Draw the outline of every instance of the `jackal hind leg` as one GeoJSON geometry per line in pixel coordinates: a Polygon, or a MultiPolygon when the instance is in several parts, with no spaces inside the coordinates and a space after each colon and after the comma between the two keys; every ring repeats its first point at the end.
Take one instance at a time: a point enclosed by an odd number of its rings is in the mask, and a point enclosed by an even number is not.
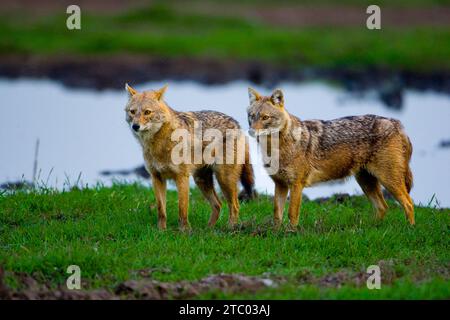
{"type": "Polygon", "coordinates": [[[372,174],[376,176],[380,182],[392,195],[402,206],[404,210],[407,219],[411,225],[415,225],[414,211],[414,207],[413,202],[407,190],[407,187],[405,181],[405,170],[402,166],[391,163],[389,165],[379,166],[378,168],[370,169],[372,174]]]}
{"type": "Polygon", "coordinates": [[[238,223],[239,215],[238,189],[238,183],[240,172],[235,165],[222,165],[215,171],[215,175],[224,196],[227,202],[229,209],[229,222],[230,228],[234,226],[238,223]]]}
{"type": "Polygon", "coordinates": [[[376,211],[376,215],[378,219],[383,219],[388,208],[388,206],[383,196],[380,183],[376,177],[371,174],[366,170],[363,169],[355,175],[356,180],[369,200],[370,200],[373,206],[376,211]]]}
{"type": "Polygon", "coordinates": [[[196,184],[201,191],[203,195],[210,205],[212,210],[208,224],[208,226],[213,227],[216,223],[220,215],[221,203],[216,193],[214,186],[213,177],[213,173],[211,169],[203,169],[200,171],[196,172],[193,176],[196,184]]]}

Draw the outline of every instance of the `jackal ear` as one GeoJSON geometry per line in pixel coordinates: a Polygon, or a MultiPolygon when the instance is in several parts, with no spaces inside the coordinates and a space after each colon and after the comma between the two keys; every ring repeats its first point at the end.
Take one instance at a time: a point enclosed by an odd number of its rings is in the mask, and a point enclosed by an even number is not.
{"type": "Polygon", "coordinates": [[[261,99],[261,95],[255,90],[249,86],[248,91],[249,96],[250,104],[252,104],[257,101],[261,99]]]}
{"type": "Polygon", "coordinates": [[[129,87],[128,83],[125,84],[125,89],[126,89],[129,95],[129,97],[131,97],[137,93],[137,90],[136,90],[130,86],[129,87]]]}
{"type": "Polygon", "coordinates": [[[281,89],[276,89],[272,94],[270,98],[271,102],[276,106],[278,106],[282,108],[284,107],[284,97],[282,92],[281,89]]]}
{"type": "Polygon", "coordinates": [[[154,91],[156,99],[158,100],[162,100],[163,97],[168,87],[168,84],[165,85],[160,89],[154,91]]]}

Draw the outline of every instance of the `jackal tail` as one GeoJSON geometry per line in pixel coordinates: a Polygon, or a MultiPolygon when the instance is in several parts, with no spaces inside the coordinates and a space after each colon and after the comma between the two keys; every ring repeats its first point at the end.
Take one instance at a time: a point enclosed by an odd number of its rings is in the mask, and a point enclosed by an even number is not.
{"type": "Polygon", "coordinates": [[[407,171],[405,175],[405,183],[407,188],[408,194],[411,190],[413,185],[413,176],[411,170],[409,166],[409,162],[411,158],[413,149],[412,145],[409,138],[407,137],[406,136],[407,144],[406,142],[407,156],[407,171]]]}
{"type": "Polygon", "coordinates": [[[240,179],[242,185],[244,189],[240,194],[239,197],[242,200],[252,199],[256,197],[256,193],[254,189],[254,183],[255,185],[253,167],[251,163],[249,145],[246,141],[245,156],[245,162],[243,165],[241,174],[240,179]]]}

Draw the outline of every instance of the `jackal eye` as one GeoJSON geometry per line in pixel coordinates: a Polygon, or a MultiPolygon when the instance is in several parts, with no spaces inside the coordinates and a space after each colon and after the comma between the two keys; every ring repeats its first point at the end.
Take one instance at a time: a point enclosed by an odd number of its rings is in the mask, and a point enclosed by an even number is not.
{"type": "Polygon", "coordinates": [[[151,111],[149,110],[145,110],[144,112],[144,116],[145,115],[147,116],[151,114],[151,111]]]}
{"type": "Polygon", "coordinates": [[[130,114],[134,115],[136,112],[135,110],[129,110],[130,114]]]}

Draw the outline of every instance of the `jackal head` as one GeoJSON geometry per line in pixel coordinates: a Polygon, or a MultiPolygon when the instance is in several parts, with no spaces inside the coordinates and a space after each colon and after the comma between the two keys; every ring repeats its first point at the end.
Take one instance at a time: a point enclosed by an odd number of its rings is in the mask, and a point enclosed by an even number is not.
{"type": "Polygon", "coordinates": [[[129,99],[125,108],[126,116],[126,120],[135,134],[140,135],[152,136],[159,131],[164,124],[170,121],[170,110],[163,100],[163,96],[167,88],[167,85],[160,89],[156,90],[143,91],[142,94],[127,84],[124,86],[128,93],[129,99]]]}
{"type": "Polygon", "coordinates": [[[284,99],[282,91],[279,89],[274,90],[270,96],[262,96],[255,90],[251,88],[248,88],[249,97],[250,101],[250,105],[247,110],[249,126],[249,134],[253,137],[261,135],[268,135],[272,133],[283,131],[287,126],[290,119],[288,114],[284,108],[284,99]]]}

